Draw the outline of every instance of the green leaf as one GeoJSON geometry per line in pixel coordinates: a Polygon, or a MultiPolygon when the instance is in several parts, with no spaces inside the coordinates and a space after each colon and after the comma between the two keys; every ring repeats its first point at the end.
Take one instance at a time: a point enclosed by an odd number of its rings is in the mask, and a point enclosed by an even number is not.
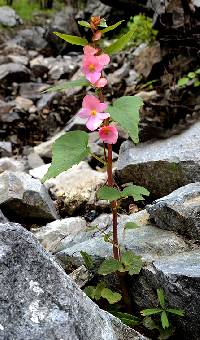
{"type": "Polygon", "coordinates": [[[188,77],[184,77],[180,79],[179,80],[177,85],[181,87],[187,85],[188,81],[189,83],[189,78],[188,77]]]}
{"type": "Polygon", "coordinates": [[[164,293],[163,289],[159,288],[161,289],[157,289],[157,294],[160,305],[164,310],[165,307],[165,300],[164,293]]]}
{"type": "Polygon", "coordinates": [[[100,266],[98,272],[101,275],[105,275],[118,271],[120,269],[121,265],[118,260],[111,258],[109,259],[105,259],[101,265],[100,266]]]}
{"type": "Polygon", "coordinates": [[[127,33],[122,36],[116,41],[112,44],[104,49],[105,53],[110,54],[111,56],[111,54],[120,52],[127,44],[130,40],[135,32],[135,28],[132,30],[131,30],[127,33]]]}
{"type": "Polygon", "coordinates": [[[185,312],[184,311],[180,309],[169,308],[165,310],[168,311],[166,312],[180,316],[184,316],[185,314],[185,312]]]}
{"type": "Polygon", "coordinates": [[[139,141],[138,133],[139,133],[138,127],[139,121],[139,111],[140,107],[144,104],[141,98],[137,96],[125,96],[118,99],[113,102],[113,105],[109,105],[108,110],[113,120],[117,122],[123,128],[128,132],[130,136],[134,143],[138,143],[139,141]]]}
{"type": "Polygon", "coordinates": [[[133,327],[137,325],[141,324],[141,320],[137,317],[128,313],[116,312],[112,312],[113,315],[119,318],[122,322],[128,326],[133,327]]]}
{"type": "Polygon", "coordinates": [[[159,308],[153,308],[151,309],[145,309],[140,312],[142,314],[140,315],[147,316],[160,313],[163,312],[163,309],[159,308]]]}
{"type": "Polygon", "coordinates": [[[82,77],[76,80],[72,80],[67,82],[65,82],[62,84],[50,87],[43,91],[41,92],[44,93],[53,92],[64,91],[64,90],[73,88],[81,86],[79,87],[83,87],[91,85],[90,84],[86,79],[85,77],[82,77]]]}
{"type": "Polygon", "coordinates": [[[195,71],[196,74],[200,74],[200,68],[195,71]]]}
{"type": "Polygon", "coordinates": [[[78,24],[81,26],[89,28],[92,27],[89,25],[91,24],[86,21],[82,20],[83,21],[78,21],[78,24]]]}
{"type": "Polygon", "coordinates": [[[145,317],[143,321],[143,325],[148,329],[152,330],[155,329],[159,329],[159,327],[152,318],[147,316],[148,317],[145,317]]]}
{"type": "Polygon", "coordinates": [[[139,227],[136,223],[132,222],[127,222],[124,227],[125,230],[129,230],[139,228],[139,227]]]}
{"type": "Polygon", "coordinates": [[[123,190],[121,194],[122,197],[131,196],[133,197],[135,201],[144,200],[144,199],[143,195],[148,196],[149,196],[150,192],[145,188],[140,186],[132,185],[130,185],[123,189],[123,190]]]}
{"type": "Polygon", "coordinates": [[[71,44],[76,45],[84,46],[88,44],[88,41],[84,38],[83,38],[76,36],[69,35],[57,32],[53,32],[53,34],[54,34],[62,39],[67,42],[71,44]]]}
{"type": "Polygon", "coordinates": [[[169,321],[167,315],[167,314],[164,310],[161,314],[161,321],[163,329],[170,327],[169,326],[169,321]]]}
{"type": "Polygon", "coordinates": [[[106,200],[111,201],[117,200],[121,197],[121,193],[118,189],[107,186],[104,186],[102,187],[98,190],[97,195],[98,199],[106,200]]]}
{"type": "Polygon", "coordinates": [[[110,304],[113,304],[121,300],[122,296],[122,295],[107,288],[104,288],[101,293],[101,296],[106,299],[107,299],[110,304]]]}
{"type": "Polygon", "coordinates": [[[106,286],[105,282],[102,282],[98,283],[96,287],[94,297],[96,301],[97,299],[97,301],[101,298],[102,294],[102,291],[106,286]]]}
{"type": "Polygon", "coordinates": [[[113,233],[111,232],[110,232],[105,235],[104,236],[104,241],[106,242],[110,242],[110,237],[111,237],[113,233]]]}
{"type": "Polygon", "coordinates": [[[91,257],[87,252],[81,251],[80,252],[80,253],[83,258],[85,265],[88,269],[92,269],[94,266],[94,265],[93,261],[91,257]]]}
{"type": "Polygon", "coordinates": [[[197,78],[194,83],[194,87],[196,87],[200,86],[200,82],[197,78]]]}
{"type": "Polygon", "coordinates": [[[95,289],[97,289],[93,286],[88,286],[83,290],[87,296],[94,300],[95,294],[95,289]]]}
{"type": "Polygon", "coordinates": [[[125,251],[127,252],[123,252],[121,256],[121,262],[125,267],[126,271],[130,272],[129,273],[129,275],[138,274],[140,274],[139,273],[141,269],[143,264],[140,256],[135,255],[132,251],[125,251]]]}
{"type": "Polygon", "coordinates": [[[121,25],[122,22],[124,22],[124,20],[122,20],[112,25],[105,28],[106,29],[101,30],[101,34],[102,32],[103,34],[109,31],[111,31],[118,27],[120,25],[121,25]]]}
{"type": "Polygon", "coordinates": [[[71,131],[66,133],[55,141],[52,148],[52,163],[42,181],[43,182],[53,177],[55,177],[64,171],[67,170],[73,166],[89,155],[90,151],[88,147],[88,135],[85,131],[71,131]]]}
{"type": "Polygon", "coordinates": [[[188,74],[188,78],[193,79],[197,76],[196,75],[195,72],[189,72],[188,74]]]}

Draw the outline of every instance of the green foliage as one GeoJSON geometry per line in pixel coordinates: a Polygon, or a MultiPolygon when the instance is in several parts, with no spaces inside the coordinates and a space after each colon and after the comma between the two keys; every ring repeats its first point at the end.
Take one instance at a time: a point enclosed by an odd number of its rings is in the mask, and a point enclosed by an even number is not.
{"type": "Polygon", "coordinates": [[[139,274],[140,271],[142,267],[142,261],[140,256],[136,256],[132,251],[127,251],[123,252],[119,261],[116,259],[111,258],[107,259],[104,260],[99,268],[98,273],[101,275],[107,275],[117,271],[122,272],[128,272],[130,276],[131,275],[135,274],[139,274]]]}
{"type": "Polygon", "coordinates": [[[55,177],[64,171],[70,169],[73,165],[77,164],[82,160],[89,155],[90,151],[88,144],[88,134],[85,132],[76,130],[78,131],[71,131],[66,133],[55,141],[52,148],[52,163],[42,181],[43,182],[53,177],[55,177]]]}
{"type": "Polygon", "coordinates": [[[132,196],[133,197],[135,201],[144,200],[144,199],[143,195],[148,196],[150,194],[148,190],[140,186],[132,185],[130,185],[125,188],[124,188],[122,192],[119,190],[118,189],[107,186],[104,186],[99,189],[97,193],[97,196],[99,199],[111,201],[119,200],[120,198],[124,198],[130,196],[132,196]]]}
{"type": "Polygon", "coordinates": [[[106,299],[107,299],[110,304],[113,304],[120,301],[122,297],[121,294],[117,293],[118,292],[113,292],[113,291],[107,288],[104,288],[101,293],[101,297],[105,298],[106,299]]]}
{"type": "Polygon", "coordinates": [[[121,25],[122,21],[123,22],[125,21],[123,20],[120,21],[110,26],[107,26],[105,29],[101,30],[102,35],[103,34],[110,31],[114,30],[116,28],[120,25],[121,25]]]}
{"type": "Polygon", "coordinates": [[[127,222],[124,227],[125,230],[129,230],[138,228],[139,227],[136,223],[132,222],[127,222]]]}
{"type": "Polygon", "coordinates": [[[111,312],[114,316],[118,317],[123,323],[130,327],[134,327],[140,324],[141,324],[141,320],[137,317],[128,313],[116,312],[111,312]]]}
{"type": "Polygon", "coordinates": [[[43,93],[54,92],[64,91],[64,90],[73,88],[78,87],[85,87],[90,85],[89,81],[87,81],[85,77],[82,77],[76,80],[68,81],[62,84],[55,86],[50,87],[41,92],[43,93]]]}
{"type": "Polygon", "coordinates": [[[132,196],[134,199],[134,201],[144,200],[144,199],[143,195],[148,196],[149,196],[150,192],[146,189],[143,187],[134,185],[130,185],[123,189],[123,190],[121,194],[122,197],[132,196]]]}
{"type": "Polygon", "coordinates": [[[197,69],[197,70],[193,72],[190,72],[186,75],[188,76],[185,76],[179,79],[177,85],[178,87],[182,87],[186,86],[190,83],[195,87],[199,87],[200,85],[200,69],[197,69]]]}
{"type": "Polygon", "coordinates": [[[158,340],[166,340],[170,338],[174,333],[175,329],[174,327],[170,327],[163,329],[158,322],[154,321],[151,317],[145,317],[143,321],[143,324],[147,329],[152,330],[158,330],[159,333],[158,340]]]}
{"type": "Polygon", "coordinates": [[[105,48],[104,47],[104,52],[110,55],[117,53],[124,49],[125,47],[128,43],[132,37],[134,33],[135,29],[131,30],[127,33],[123,35],[113,43],[109,46],[105,48]]]}
{"type": "Polygon", "coordinates": [[[100,266],[98,270],[98,273],[101,275],[107,275],[114,272],[120,271],[121,267],[122,268],[120,263],[117,259],[111,258],[107,259],[105,259],[100,266]]]}
{"type": "Polygon", "coordinates": [[[99,282],[96,287],[94,286],[89,286],[84,289],[84,291],[88,297],[89,296],[91,299],[99,301],[101,297],[105,299],[111,304],[113,304],[120,301],[122,297],[121,294],[112,291],[111,289],[107,288],[106,289],[106,284],[103,282],[99,282]]]}
{"type": "Polygon", "coordinates": [[[88,41],[84,38],[83,38],[76,36],[69,35],[58,32],[53,32],[53,34],[54,34],[62,39],[67,42],[71,44],[76,45],[84,46],[88,44],[88,41]]]}
{"type": "MultiPolygon", "coordinates": [[[[146,309],[142,311],[141,312],[142,315],[146,317],[147,316],[159,314],[160,316],[160,320],[162,327],[164,330],[170,327],[169,319],[168,318],[168,314],[172,314],[180,316],[184,316],[184,311],[180,309],[168,308],[165,307],[165,300],[164,293],[163,289],[157,289],[157,293],[159,304],[161,308],[156,308],[146,309]]],[[[159,329],[159,328],[155,323],[153,327],[159,329]]],[[[150,320],[150,324],[153,325],[153,321],[150,320]]],[[[169,334],[167,333],[166,333],[167,335],[169,334]]]]}
{"type": "Polygon", "coordinates": [[[97,193],[97,197],[100,199],[104,200],[113,201],[117,200],[121,197],[121,193],[118,189],[107,186],[104,186],[100,188],[97,193]]]}
{"type": "Polygon", "coordinates": [[[151,19],[147,17],[143,14],[140,14],[130,18],[130,20],[127,25],[127,29],[132,31],[133,29],[134,33],[131,39],[130,44],[136,46],[140,45],[142,43],[146,43],[148,44],[154,42],[156,38],[158,32],[157,31],[153,29],[152,24],[152,19],[151,19]]]}
{"type": "Polygon", "coordinates": [[[140,256],[135,255],[132,251],[125,251],[127,252],[123,252],[121,256],[121,260],[120,261],[123,266],[123,270],[121,269],[120,271],[124,271],[129,273],[129,275],[138,274],[140,274],[139,273],[141,269],[143,264],[140,256]]]}
{"type": "Polygon", "coordinates": [[[86,21],[85,21],[81,20],[83,21],[78,21],[78,24],[81,26],[88,28],[90,28],[90,23],[89,23],[86,21]]]}
{"type": "Polygon", "coordinates": [[[80,253],[83,258],[85,265],[88,269],[92,269],[94,266],[94,265],[93,261],[91,257],[87,252],[81,251],[80,252],[80,253]]]}
{"type": "Polygon", "coordinates": [[[137,96],[124,96],[120,98],[119,98],[114,101],[112,105],[109,105],[108,110],[110,114],[112,119],[117,122],[120,126],[126,130],[129,134],[134,143],[138,143],[139,141],[138,133],[139,133],[138,127],[139,121],[139,110],[143,104],[143,102],[141,98],[137,96]]]}

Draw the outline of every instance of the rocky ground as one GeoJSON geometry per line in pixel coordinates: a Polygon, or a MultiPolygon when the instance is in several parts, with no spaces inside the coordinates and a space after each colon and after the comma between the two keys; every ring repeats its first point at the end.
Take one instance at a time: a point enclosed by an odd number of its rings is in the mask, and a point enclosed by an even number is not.
{"type": "MultiPolygon", "coordinates": [[[[106,182],[106,173],[99,162],[89,157],[78,165],[43,184],[39,181],[47,171],[51,157],[52,143],[66,131],[80,129],[85,131],[85,125],[75,115],[80,106],[86,89],[78,88],[57,93],[41,93],[49,85],[62,83],[66,79],[75,79],[80,76],[81,52],[52,39],[51,32],[56,30],[71,34],[80,34],[74,16],[74,9],[68,7],[42,26],[24,27],[15,12],[10,12],[8,22],[17,27],[11,33],[4,30],[1,38],[0,59],[0,227],[1,306],[0,339],[90,339],[109,340],[146,339],[141,328],[136,331],[124,325],[116,318],[101,309],[84,294],[80,289],[94,280],[83,266],[83,260],[80,254],[81,249],[91,255],[95,263],[100,263],[103,258],[111,255],[110,243],[105,243],[98,231],[88,231],[88,227],[97,224],[106,232],[110,230],[111,218],[108,203],[97,200],[96,193],[99,187],[106,182]]],[[[106,96],[108,100],[126,94],[142,96],[145,104],[141,112],[140,133],[142,142],[135,147],[122,130],[113,154],[114,175],[119,188],[129,182],[146,187],[151,193],[150,198],[139,205],[131,200],[119,209],[119,230],[120,240],[126,247],[142,257],[144,265],[140,273],[129,280],[130,294],[136,311],[157,306],[156,288],[163,288],[169,305],[185,310],[185,317],[174,320],[176,327],[175,339],[200,339],[199,327],[200,261],[199,243],[200,239],[200,136],[199,108],[200,102],[199,90],[190,84],[182,89],[174,85],[174,75],[178,76],[200,64],[196,55],[183,55],[180,48],[176,55],[172,46],[170,53],[166,52],[166,42],[162,35],[151,47],[144,44],[113,57],[111,64],[106,70],[110,82],[106,96]],[[126,232],[124,237],[123,226],[127,221],[134,221],[141,227],[126,232]],[[159,77],[159,84],[150,90],[143,84],[159,77]]],[[[76,17],[100,14],[112,17],[110,4],[99,3],[99,12],[95,13],[96,5],[89,1],[85,11],[76,13],[76,17]]],[[[90,148],[100,157],[104,153],[95,131],[90,136],[90,148]]],[[[6,20],[5,9],[2,17],[0,7],[0,20],[6,20]]],[[[200,10],[197,0],[194,5],[200,10]]]]}

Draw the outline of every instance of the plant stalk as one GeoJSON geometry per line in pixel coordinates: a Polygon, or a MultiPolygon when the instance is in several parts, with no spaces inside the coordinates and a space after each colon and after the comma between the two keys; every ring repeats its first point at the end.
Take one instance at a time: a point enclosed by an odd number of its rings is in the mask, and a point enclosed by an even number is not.
{"type": "MultiPolygon", "coordinates": [[[[118,240],[117,221],[117,201],[112,201],[111,205],[112,209],[112,213],[113,219],[112,224],[113,222],[113,257],[118,260],[120,259],[119,245],[118,240]]],[[[108,150],[107,161],[107,166],[108,182],[108,186],[113,187],[113,183],[112,164],[112,144],[108,144],[107,146],[108,150]]]]}

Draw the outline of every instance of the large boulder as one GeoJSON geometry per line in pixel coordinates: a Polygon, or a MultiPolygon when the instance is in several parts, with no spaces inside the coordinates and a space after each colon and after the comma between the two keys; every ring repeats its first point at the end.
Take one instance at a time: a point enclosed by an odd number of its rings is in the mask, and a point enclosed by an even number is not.
{"type": "Polygon", "coordinates": [[[0,310],[1,319],[0,326],[0,337],[3,339],[13,339],[13,333],[15,340],[27,339],[25,340],[53,340],[57,339],[70,340],[78,340],[82,339],[93,340],[143,340],[147,339],[137,332],[124,325],[117,319],[102,310],[83,293],[78,287],[66,274],[63,270],[46,251],[42,248],[31,234],[18,224],[6,224],[0,224],[0,243],[1,247],[0,270],[1,289],[0,294],[1,301],[0,310]]]}
{"type": "Polygon", "coordinates": [[[58,218],[58,215],[55,208],[54,204],[49,195],[44,185],[38,180],[33,178],[29,175],[25,173],[21,172],[17,172],[5,171],[0,176],[0,206],[3,212],[10,220],[19,221],[25,221],[31,223],[38,221],[52,221],[58,218]]]}
{"type": "Polygon", "coordinates": [[[117,171],[117,176],[120,183],[127,183],[132,182],[135,184],[144,186],[149,189],[152,195],[157,198],[167,195],[176,189],[192,182],[200,181],[200,137],[199,132],[200,126],[200,122],[198,122],[189,129],[180,135],[174,136],[168,139],[152,141],[134,146],[132,142],[127,141],[122,144],[119,155],[117,171]]]}
{"type": "Polygon", "coordinates": [[[166,196],[152,203],[154,204],[148,206],[147,209],[151,217],[159,227],[179,233],[196,241],[200,241],[200,182],[189,184],[176,190],[167,196],[166,196]]]}

